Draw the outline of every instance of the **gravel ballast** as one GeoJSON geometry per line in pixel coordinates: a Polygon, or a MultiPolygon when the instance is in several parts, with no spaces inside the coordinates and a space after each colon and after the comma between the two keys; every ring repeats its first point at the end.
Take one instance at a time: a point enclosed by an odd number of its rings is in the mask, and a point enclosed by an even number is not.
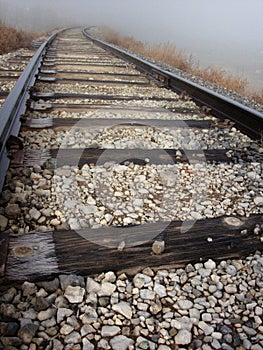
{"type": "Polygon", "coordinates": [[[179,349],[244,349],[259,350],[263,348],[263,328],[262,324],[263,300],[263,257],[258,253],[243,260],[234,260],[222,261],[217,264],[212,260],[187,265],[185,268],[154,271],[148,267],[131,278],[124,274],[118,275],[110,271],[89,278],[73,275],[61,275],[51,281],[33,283],[25,282],[1,293],[0,300],[2,349],[111,349],[121,350],[144,349],[170,350],[179,349]]]}
{"type": "MultiPolygon", "coordinates": [[[[75,229],[88,227],[97,228],[102,226],[115,225],[143,224],[147,222],[194,219],[211,218],[226,215],[233,215],[246,216],[263,212],[263,194],[262,171],[260,163],[230,164],[223,163],[218,165],[205,163],[190,164],[180,163],[172,165],[156,165],[152,164],[140,165],[129,162],[122,165],[105,161],[100,165],[85,165],[80,169],[76,166],[69,166],[59,167],[53,170],[39,167],[20,169],[10,169],[8,175],[9,186],[2,194],[1,198],[3,226],[21,234],[32,230],[45,231],[57,229],[75,229]]],[[[108,160],[111,150],[109,150],[104,156],[108,160]]]]}

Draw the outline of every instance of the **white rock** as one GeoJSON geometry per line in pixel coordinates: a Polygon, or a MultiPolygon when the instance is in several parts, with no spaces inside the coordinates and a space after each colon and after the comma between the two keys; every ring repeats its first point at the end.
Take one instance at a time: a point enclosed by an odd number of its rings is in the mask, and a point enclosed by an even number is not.
{"type": "Polygon", "coordinates": [[[134,213],[128,213],[127,215],[132,218],[135,219],[139,218],[138,217],[138,214],[134,213]]]}
{"type": "Polygon", "coordinates": [[[191,321],[192,319],[195,325],[197,323],[195,322],[200,320],[200,312],[199,310],[195,308],[191,308],[189,311],[189,315],[191,319],[191,321]]]}
{"type": "Polygon", "coordinates": [[[258,196],[254,198],[254,202],[256,206],[262,206],[263,204],[263,197],[262,196],[258,196]]]}
{"type": "Polygon", "coordinates": [[[222,333],[218,332],[213,332],[211,335],[213,338],[218,340],[222,339],[223,335],[222,333]]]}
{"type": "Polygon", "coordinates": [[[70,303],[81,303],[83,300],[85,292],[85,289],[79,286],[67,286],[64,296],[67,298],[70,303]]]}
{"type": "Polygon", "coordinates": [[[113,217],[111,214],[105,214],[105,219],[107,222],[108,223],[112,221],[113,217]]]}
{"type": "Polygon", "coordinates": [[[143,204],[143,199],[137,198],[133,200],[133,205],[136,207],[141,207],[143,204]]]}
{"type": "Polygon", "coordinates": [[[223,200],[222,204],[225,206],[229,206],[231,204],[231,200],[228,198],[224,200],[223,200]]]}
{"type": "Polygon", "coordinates": [[[135,287],[141,289],[139,288],[146,287],[152,284],[152,280],[151,277],[141,273],[137,273],[133,279],[133,282],[135,287]]]}
{"type": "Polygon", "coordinates": [[[48,310],[40,311],[37,315],[37,317],[40,322],[41,320],[41,322],[49,319],[55,315],[56,311],[55,309],[46,309],[48,310]]]}
{"type": "Polygon", "coordinates": [[[201,214],[197,212],[192,211],[190,214],[193,219],[197,220],[201,220],[203,218],[201,214]]]}
{"type": "Polygon", "coordinates": [[[165,249],[165,241],[161,241],[157,240],[152,244],[152,252],[157,255],[161,254],[165,249]]]}
{"type": "Polygon", "coordinates": [[[145,303],[138,302],[137,305],[137,309],[143,311],[147,311],[147,310],[149,306],[149,304],[145,303]]]}
{"type": "Polygon", "coordinates": [[[162,298],[166,296],[167,295],[166,288],[166,287],[156,282],[154,286],[154,290],[156,293],[157,294],[162,298]]]}
{"type": "Polygon", "coordinates": [[[74,329],[71,325],[65,324],[61,327],[60,332],[61,334],[66,335],[67,335],[73,331],[74,329]]]}
{"type": "Polygon", "coordinates": [[[52,214],[52,209],[50,208],[46,208],[48,209],[42,209],[41,211],[43,216],[48,217],[50,217],[52,214]]]}
{"type": "Polygon", "coordinates": [[[118,334],[120,331],[121,330],[120,327],[114,326],[103,326],[101,332],[102,337],[112,337],[118,334]]]}
{"type": "Polygon", "coordinates": [[[123,219],[123,223],[126,225],[132,224],[133,223],[133,219],[129,217],[126,217],[123,219]]]}
{"type": "Polygon", "coordinates": [[[131,339],[127,337],[122,335],[117,335],[119,336],[116,336],[110,340],[110,344],[113,350],[128,350],[129,346],[133,345],[134,343],[135,342],[131,339]]]}
{"type": "Polygon", "coordinates": [[[212,271],[211,270],[211,269],[204,268],[200,268],[198,271],[199,275],[203,277],[203,278],[206,277],[210,276],[212,271]]]}
{"type": "Polygon", "coordinates": [[[208,217],[212,217],[213,215],[213,210],[208,208],[207,207],[204,211],[204,215],[206,215],[208,217]]]}
{"type": "Polygon", "coordinates": [[[228,267],[227,265],[226,272],[226,273],[232,275],[230,276],[235,276],[237,274],[237,270],[235,266],[231,265],[229,265],[228,267]]]}
{"type": "Polygon", "coordinates": [[[95,349],[102,349],[107,350],[111,349],[111,348],[107,340],[102,338],[102,340],[101,338],[97,344],[97,348],[95,349]]]}
{"type": "Polygon", "coordinates": [[[255,310],[255,314],[259,316],[263,314],[263,308],[258,306],[256,306],[255,310]]]}
{"type": "Polygon", "coordinates": [[[103,282],[107,282],[114,283],[116,280],[116,276],[114,272],[110,271],[106,272],[104,277],[103,282]]]}
{"type": "Polygon", "coordinates": [[[56,227],[56,226],[60,225],[61,221],[60,223],[60,220],[56,219],[52,219],[50,222],[50,224],[56,227]]]}
{"type": "Polygon", "coordinates": [[[62,168],[57,168],[55,171],[55,175],[59,176],[63,176],[68,177],[71,175],[71,169],[60,167],[62,168]]]}
{"type": "Polygon", "coordinates": [[[64,202],[64,206],[68,209],[76,208],[76,207],[78,203],[76,200],[71,200],[69,199],[64,202]]]}
{"type": "Polygon", "coordinates": [[[83,350],[94,350],[94,346],[88,339],[84,338],[82,341],[83,346],[82,349],[83,350]]]}
{"type": "Polygon", "coordinates": [[[113,215],[114,213],[114,216],[122,216],[123,214],[123,212],[119,210],[115,210],[117,211],[114,211],[113,215]]]}
{"type": "Polygon", "coordinates": [[[53,349],[56,350],[63,350],[64,348],[63,344],[58,340],[57,339],[53,339],[53,349]]]}
{"type": "Polygon", "coordinates": [[[88,324],[86,324],[82,326],[80,332],[81,336],[83,337],[87,335],[87,334],[96,333],[96,331],[92,325],[88,324]]]}
{"type": "Polygon", "coordinates": [[[125,317],[125,318],[130,319],[132,318],[132,310],[130,305],[126,302],[122,302],[124,301],[121,302],[113,305],[112,308],[114,311],[119,313],[125,317]]]}
{"type": "Polygon", "coordinates": [[[204,263],[205,268],[208,269],[212,270],[216,268],[216,263],[212,260],[210,259],[204,263]]]}
{"type": "Polygon", "coordinates": [[[97,206],[93,205],[86,205],[88,206],[83,205],[79,205],[78,207],[80,211],[82,211],[85,215],[94,214],[98,211],[98,210],[97,206]]]}
{"type": "Polygon", "coordinates": [[[188,300],[178,300],[177,305],[178,303],[179,309],[183,310],[187,310],[192,308],[193,306],[193,305],[192,301],[188,300]]]}
{"type": "Polygon", "coordinates": [[[29,210],[29,212],[30,218],[37,221],[41,216],[41,212],[36,209],[37,208],[33,208],[29,210]]]}
{"type": "Polygon", "coordinates": [[[234,284],[230,284],[225,286],[225,291],[230,294],[233,294],[237,293],[237,286],[234,284]]]}
{"type": "Polygon", "coordinates": [[[171,171],[161,171],[160,174],[161,178],[163,183],[169,187],[171,187],[175,185],[178,180],[178,178],[177,174],[171,171]]]}
{"type": "Polygon", "coordinates": [[[81,342],[81,337],[79,333],[75,331],[73,331],[64,338],[64,342],[67,344],[77,344],[81,342]]]}
{"type": "Polygon", "coordinates": [[[87,204],[92,205],[96,205],[96,201],[92,196],[88,196],[87,201],[86,199],[87,203],[87,204]]]}
{"type": "Polygon", "coordinates": [[[186,329],[190,331],[191,331],[193,325],[192,321],[189,317],[183,316],[184,317],[173,319],[172,318],[171,325],[172,327],[178,329],[178,330],[182,329],[186,329]]]}
{"type": "Polygon", "coordinates": [[[96,294],[100,289],[101,288],[100,284],[93,279],[89,277],[87,277],[86,288],[87,293],[95,292],[96,294]]]}
{"type": "Polygon", "coordinates": [[[114,194],[115,197],[122,197],[123,195],[123,193],[119,191],[116,191],[114,194]]]}
{"type": "Polygon", "coordinates": [[[126,245],[125,241],[121,241],[118,245],[117,250],[120,252],[122,252],[124,249],[126,245]]]}
{"type": "Polygon", "coordinates": [[[220,216],[225,214],[225,210],[222,208],[216,208],[216,215],[220,216]]]}
{"type": "Polygon", "coordinates": [[[64,308],[58,308],[57,315],[57,323],[59,323],[64,320],[64,318],[71,316],[73,313],[74,312],[70,309],[64,308]]]}
{"type": "Polygon", "coordinates": [[[99,292],[98,293],[99,296],[111,296],[114,292],[116,289],[116,285],[108,282],[104,282],[101,284],[101,288],[99,292]]]}
{"type": "Polygon", "coordinates": [[[246,334],[248,334],[250,336],[254,336],[258,333],[257,332],[255,329],[248,327],[244,325],[242,327],[246,334]]]}
{"type": "Polygon", "coordinates": [[[206,322],[211,322],[212,320],[212,315],[209,313],[203,313],[202,316],[202,320],[206,322]]]}
{"type": "Polygon", "coordinates": [[[80,224],[78,220],[79,219],[74,218],[70,218],[68,221],[69,225],[72,230],[76,230],[80,229],[80,224]]]}
{"type": "Polygon", "coordinates": [[[212,332],[213,334],[214,328],[210,326],[205,322],[203,321],[200,321],[199,323],[198,321],[198,326],[205,334],[206,335],[210,335],[212,332]]]}
{"type": "Polygon", "coordinates": [[[246,173],[248,174],[246,174],[249,179],[254,180],[260,179],[260,177],[256,172],[252,171],[248,172],[246,173]]]}
{"type": "Polygon", "coordinates": [[[190,344],[192,339],[192,333],[185,329],[180,329],[178,333],[174,338],[175,344],[181,345],[185,345],[190,344]]]}
{"type": "Polygon", "coordinates": [[[93,324],[94,326],[94,322],[96,322],[98,318],[98,315],[95,308],[91,306],[86,306],[85,309],[85,313],[80,316],[80,318],[82,322],[84,325],[88,325],[93,324]]]}
{"type": "Polygon", "coordinates": [[[27,297],[33,295],[37,292],[37,286],[33,283],[25,281],[22,285],[23,295],[27,297]]]}
{"type": "Polygon", "coordinates": [[[155,292],[151,290],[145,289],[141,289],[140,292],[140,297],[145,300],[154,300],[155,298],[155,292]]]}

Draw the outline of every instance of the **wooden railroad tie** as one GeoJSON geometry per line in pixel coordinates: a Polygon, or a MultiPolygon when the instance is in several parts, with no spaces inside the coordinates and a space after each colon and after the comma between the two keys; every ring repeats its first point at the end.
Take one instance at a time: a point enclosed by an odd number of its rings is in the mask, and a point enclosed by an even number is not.
{"type": "Polygon", "coordinates": [[[117,227],[105,227],[97,229],[88,229],[34,233],[22,235],[9,235],[5,233],[0,234],[1,249],[0,262],[2,279],[0,285],[5,286],[13,281],[39,280],[60,274],[69,273],[92,275],[108,270],[119,272],[125,272],[132,275],[148,266],[155,268],[181,267],[189,263],[204,261],[210,258],[216,260],[240,258],[263,248],[262,231],[262,213],[248,218],[242,217],[238,218],[224,217],[196,221],[187,232],[181,232],[182,221],[158,222],[135,226],[117,227]],[[159,255],[152,254],[152,244],[158,240],[164,242],[165,246],[164,251],[159,255]],[[122,249],[117,248],[122,244],[122,249]]]}

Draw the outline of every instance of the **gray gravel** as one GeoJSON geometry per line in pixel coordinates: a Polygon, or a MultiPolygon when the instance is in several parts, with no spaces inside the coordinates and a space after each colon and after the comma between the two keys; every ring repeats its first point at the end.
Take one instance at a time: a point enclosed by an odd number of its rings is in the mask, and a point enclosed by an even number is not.
{"type": "Polygon", "coordinates": [[[142,224],[148,222],[178,220],[210,218],[225,215],[232,215],[249,216],[250,214],[263,213],[263,193],[262,170],[260,163],[228,164],[207,164],[203,163],[191,164],[178,163],[173,165],[161,165],[147,164],[143,166],[130,163],[123,165],[111,163],[104,160],[102,165],[85,165],[80,169],[68,166],[51,170],[36,166],[32,169],[10,169],[7,177],[9,185],[2,194],[1,199],[0,227],[4,230],[9,228],[13,232],[22,234],[33,230],[44,231],[58,229],[76,229],[88,227],[97,228],[102,226],[117,225],[142,224]]]}
{"type": "Polygon", "coordinates": [[[118,275],[110,271],[91,277],[84,278],[76,275],[61,275],[53,280],[35,283],[27,282],[10,288],[0,294],[1,335],[1,349],[77,349],[81,350],[104,349],[122,350],[145,349],[167,350],[182,349],[245,349],[258,350],[263,349],[263,282],[263,255],[258,253],[243,260],[228,260],[217,263],[210,259],[204,263],[188,264],[185,268],[153,271],[150,267],[145,269],[132,278],[124,274],[118,275]]]}
{"type": "Polygon", "coordinates": [[[235,128],[223,128],[213,127],[209,129],[196,129],[187,127],[187,125],[182,123],[182,128],[174,127],[166,128],[154,127],[154,122],[147,126],[134,127],[118,125],[105,128],[99,128],[89,127],[88,121],[84,127],[78,123],[68,131],[62,129],[58,130],[48,129],[21,132],[20,136],[25,146],[33,149],[56,148],[83,148],[87,147],[98,148],[121,148],[162,149],[160,148],[175,149],[228,149],[239,150],[246,149],[253,146],[258,150],[259,146],[250,139],[235,128]]]}
{"type": "Polygon", "coordinates": [[[10,92],[13,88],[16,82],[17,81],[10,81],[6,82],[0,82],[0,91],[5,92],[10,92]]]}
{"type": "Polygon", "coordinates": [[[33,111],[35,112],[27,112],[26,116],[30,118],[36,119],[43,118],[73,118],[100,119],[117,119],[115,118],[124,119],[138,119],[173,120],[209,120],[217,120],[214,117],[202,114],[188,113],[183,113],[169,112],[168,110],[155,108],[151,108],[147,110],[140,109],[140,107],[134,109],[122,107],[117,108],[111,107],[105,108],[107,107],[98,109],[94,108],[94,110],[82,112],[59,111],[41,112],[33,111]]]}
{"type": "Polygon", "coordinates": [[[20,49],[10,53],[4,55],[0,55],[0,69],[7,70],[16,70],[25,69],[26,66],[29,61],[29,59],[30,58],[26,57],[19,62],[19,61],[15,64],[11,62],[11,63],[8,61],[13,59],[17,56],[33,56],[34,52],[34,51],[27,49],[20,49]]]}
{"type": "Polygon", "coordinates": [[[132,96],[139,97],[145,99],[153,97],[164,98],[172,98],[179,101],[179,96],[175,92],[165,89],[161,89],[156,86],[149,87],[139,86],[134,86],[124,85],[120,87],[104,85],[88,84],[81,84],[77,83],[71,84],[63,84],[55,83],[51,85],[46,83],[37,83],[36,86],[37,90],[43,92],[53,92],[60,93],[64,92],[68,93],[70,90],[70,93],[79,93],[107,95],[132,96]]]}

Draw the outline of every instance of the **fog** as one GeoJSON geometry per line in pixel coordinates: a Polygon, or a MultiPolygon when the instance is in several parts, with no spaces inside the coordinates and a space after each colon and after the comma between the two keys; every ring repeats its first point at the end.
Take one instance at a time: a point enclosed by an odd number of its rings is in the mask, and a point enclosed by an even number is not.
{"type": "Polygon", "coordinates": [[[215,65],[224,67],[231,73],[237,73],[242,76],[249,79],[251,86],[258,89],[263,88],[263,0],[257,0],[135,0],[23,0],[0,0],[0,19],[19,28],[38,31],[57,26],[80,25],[108,25],[126,35],[132,35],[137,39],[151,43],[170,41],[180,50],[184,50],[188,54],[192,54],[195,61],[199,61],[202,66],[215,65]]]}

